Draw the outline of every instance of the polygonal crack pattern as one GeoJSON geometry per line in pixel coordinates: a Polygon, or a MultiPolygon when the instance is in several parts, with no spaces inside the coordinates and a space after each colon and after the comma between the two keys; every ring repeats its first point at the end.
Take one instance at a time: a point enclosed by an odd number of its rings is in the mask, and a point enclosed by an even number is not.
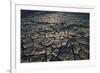
{"type": "Polygon", "coordinates": [[[26,10],[21,10],[21,63],[37,62],[41,62],[58,61],[83,60],[89,60],[90,55],[89,50],[90,52],[89,43],[89,13],[85,13],[67,12],[49,11],[44,11],[26,10]]]}

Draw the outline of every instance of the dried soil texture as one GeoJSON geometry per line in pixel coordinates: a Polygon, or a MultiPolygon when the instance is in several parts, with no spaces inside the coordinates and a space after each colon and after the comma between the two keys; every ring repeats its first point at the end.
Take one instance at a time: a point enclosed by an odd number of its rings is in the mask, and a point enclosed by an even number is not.
{"type": "Polygon", "coordinates": [[[89,50],[90,50],[89,45],[89,13],[84,13],[66,12],[48,11],[43,11],[25,10],[21,10],[21,63],[37,62],[41,62],[58,61],[64,61],[81,60],[89,60],[90,55],[89,50]]]}

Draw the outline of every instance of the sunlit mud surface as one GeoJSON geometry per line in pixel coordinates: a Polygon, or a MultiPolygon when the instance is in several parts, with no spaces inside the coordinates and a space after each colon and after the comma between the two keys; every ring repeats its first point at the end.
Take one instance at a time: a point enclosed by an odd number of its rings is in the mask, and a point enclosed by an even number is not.
{"type": "Polygon", "coordinates": [[[21,38],[20,36],[21,42],[21,63],[37,62],[41,62],[58,61],[64,61],[81,60],[89,60],[90,53],[89,52],[90,48],[89,47],[89,13],[82,13],[62,12],[38,11],[25,10],[21,10],[21,38]]]}

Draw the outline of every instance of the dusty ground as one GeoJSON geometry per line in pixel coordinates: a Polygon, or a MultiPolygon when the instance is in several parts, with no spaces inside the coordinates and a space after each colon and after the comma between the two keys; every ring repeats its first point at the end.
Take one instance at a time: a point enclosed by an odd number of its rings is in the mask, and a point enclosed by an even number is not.
{"type": "Polygon", "coordinates": [[[90,55],[89,50],[90,49],[89,46],[89,14],[87,13],[80,13],[56,12],[38,11],[32,11],[22,10],[21,13],[21,61],[22,63],[31,62],[42,62],[53,61],[76,60],[88,60],[90,55]]]}

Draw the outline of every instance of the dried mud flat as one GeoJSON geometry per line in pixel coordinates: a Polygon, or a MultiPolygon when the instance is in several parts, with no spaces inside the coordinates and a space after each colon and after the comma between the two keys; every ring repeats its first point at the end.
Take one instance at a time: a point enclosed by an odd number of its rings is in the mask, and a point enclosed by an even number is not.
{"type": "Polygon", "coordinates": [[[58,61],[64,61],[81,60],[89,60],[90,53],[89,52],[90,48],[89,47],[89,13],[82,13],[62,12],[38,11],[25,10],[21,10],[21,63],[38,62],[58,61]]]}

